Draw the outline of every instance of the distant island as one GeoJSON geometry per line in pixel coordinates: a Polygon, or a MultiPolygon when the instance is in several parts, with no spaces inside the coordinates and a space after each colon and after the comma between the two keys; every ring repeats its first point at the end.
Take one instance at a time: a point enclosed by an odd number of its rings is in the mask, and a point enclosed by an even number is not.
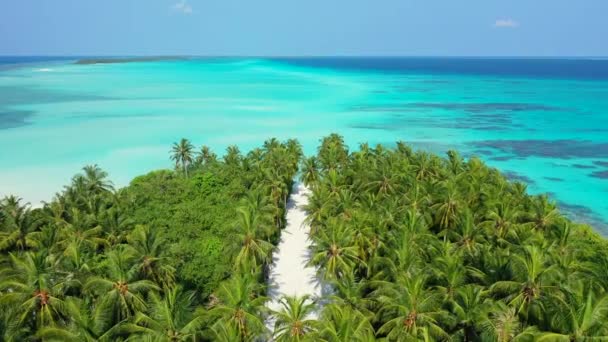
{"type": "Polygon", "coordinates": [[[152,56],[148,57],[116,57],[94,58],[86,58],[77,60],[74,64],[84,65],[97,64],[107,64],[124,63],[147,62],[161,61],[174,60],[185,60],[190,58],[183,56],[152,56]]]}

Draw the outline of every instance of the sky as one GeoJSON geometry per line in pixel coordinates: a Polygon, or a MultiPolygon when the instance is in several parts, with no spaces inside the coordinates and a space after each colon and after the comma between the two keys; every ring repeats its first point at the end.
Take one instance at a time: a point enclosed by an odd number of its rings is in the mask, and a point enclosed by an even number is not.
{"type": "Polygon", "coordinates": [[[608,56],[608,0],[222,0],[0,0],[0,55],[60,55],[81,56],[121,55],[308,56],[377,56],[608,56]]]}

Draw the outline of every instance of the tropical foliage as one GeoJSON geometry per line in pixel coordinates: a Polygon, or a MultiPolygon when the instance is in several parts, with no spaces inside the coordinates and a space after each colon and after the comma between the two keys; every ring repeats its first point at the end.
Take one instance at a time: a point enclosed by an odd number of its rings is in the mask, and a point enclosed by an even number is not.
{"type": "Polygon", "coordinates": [[[36,209],[12,195],[0,201],[0,341],[22,341],[316,341],[608,341],[608,243],[588,226],[572,222],[561,214],[547,195],[528,195],[524,184],[510,181],[475,157],[464,159],[451,150],[445,158],[413,149],[400,142],[392,149],[380,145],[373,148],[364,143],[351,153],[341,137],[334,134],[323,139],[315,156],[304,157],[298,141],[272,139],[244,155],[233,145],[220,157],[204,146],[197,150],[186,138],[174,144],[169,152],[176,169],[155,171],[134,179],[129,186],[117,190],[98,166],[87,166],[50,202],[36,209]],[[310,264],[316,267],[328,293],[325,298],[283,296],[275,313],[267,309],[268,291],[265,285],[272,254],[284,225],[288,197],[298,170],[301,182],[312,190],[307,209],[311,242],[310,264]]]}
{"type": "Polygon", "coordinates": [[[0,206],[0,341],[114,341],[127,340],[176,341],[212,340],[233,335],[234,341],[269,335],[264,323],[266,318],[264,276],[284,222],[285,206],[302,153],[300,146],[295,140],[284,142],[273,139],[244,156],[236,147],[230,147],[222,160],[203,145],[198,154],[189,140],[183,139],[171,147],[170,156],[175,163],[175,171],[160,170],[135,178],[128,187],[115,190],[106,173],[97,166],[87,166],[52,201],[34,209],[15,196],[2,199],[0,206]]]}
{"type": "Polygon", "coordinates": [[[350,152],[339,135],[331,135],[323,140],[316,156],[304,161],[301,179],[313,192],[308,208],[313,242],[311,264],[318,267],[320,277],[333,286],[332,303],[323,310],[320,325],[327,327],[340,325],[337,310],[348,310],[350,324],[333,337],[326,333],[326,340],[340,340],[341,336],[350,336],[349,340],[370,340],[354,337],[354,322],[363,322],[358,331],[365,335],[372,328],[374,339],[392,341],[571,341],[608,340],[608,287],[605,281],[608,275],[608,243],[587,226],[574,223],[560,214],[555,205],[544,195],[529,196],[523,184],[510,182],[496,170],[488,167],[476,156],[466,160],[451,150],[444,159],[422,151],[415,151],[399,142],[393,150],[380,145],[373,149],[364,144],[355,152],[350,152]]]}

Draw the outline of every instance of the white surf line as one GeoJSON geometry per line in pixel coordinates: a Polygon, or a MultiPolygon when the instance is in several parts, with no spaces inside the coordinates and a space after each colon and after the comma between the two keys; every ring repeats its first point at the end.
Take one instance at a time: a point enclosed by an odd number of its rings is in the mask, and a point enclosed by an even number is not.
{"type": "MultiPolygon", "coordinates": [[[[310,253],[309,249],[311,242],[308,235],[310,228],[304,221],[307,215],[303,207],[308,203],[308,196],[311,192],[303,184],[294,184],[294,190],[287,203],[286,226],[281,233],[281,239],[276,250],[273,254],[273,263],[270,268],[269,279],[269,301],[266,306],[272,310],[281,311],[282,305],[278,302],[284,295],[301,297],[308,294],[313,300],[321,297],[322,288],[317,278],[315,267],[307,267],[310,253]]],[[[270,318],[266,323],[268,328],[272,331],[274,327],[274,321],[270,318]]]]}

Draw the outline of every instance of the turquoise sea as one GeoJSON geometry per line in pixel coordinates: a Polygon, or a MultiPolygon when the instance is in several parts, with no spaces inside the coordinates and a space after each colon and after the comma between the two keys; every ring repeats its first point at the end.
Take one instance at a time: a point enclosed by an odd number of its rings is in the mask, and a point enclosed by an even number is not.
{"type": "Polygon", "coordinates": [[[299,139],[307,153],[313,153],[321,137],[332,132],[339,132],[354,149],[362,141],[391,145],[399,139],[439,153],[455,147],[466,155],[476,154],[514,179],[525,181],[532,193],[548,193],[573,217],[594,224],[604,235],[608,232],[608,60],[586,59],[383,58],[201,58],[167,61],[77,65],[74,58],[0,58],[0,195],[17,194],[33,204],[49,199],[84,165],[96,163],[109,172],[116,185],[126,185],[132,177],[152,169],[172,167],[168,153],[172,143],[185,136],[198,145],[207,144],[220,153],[230,144],[237,144],[244,153],[270,137],[299,139]]]}

